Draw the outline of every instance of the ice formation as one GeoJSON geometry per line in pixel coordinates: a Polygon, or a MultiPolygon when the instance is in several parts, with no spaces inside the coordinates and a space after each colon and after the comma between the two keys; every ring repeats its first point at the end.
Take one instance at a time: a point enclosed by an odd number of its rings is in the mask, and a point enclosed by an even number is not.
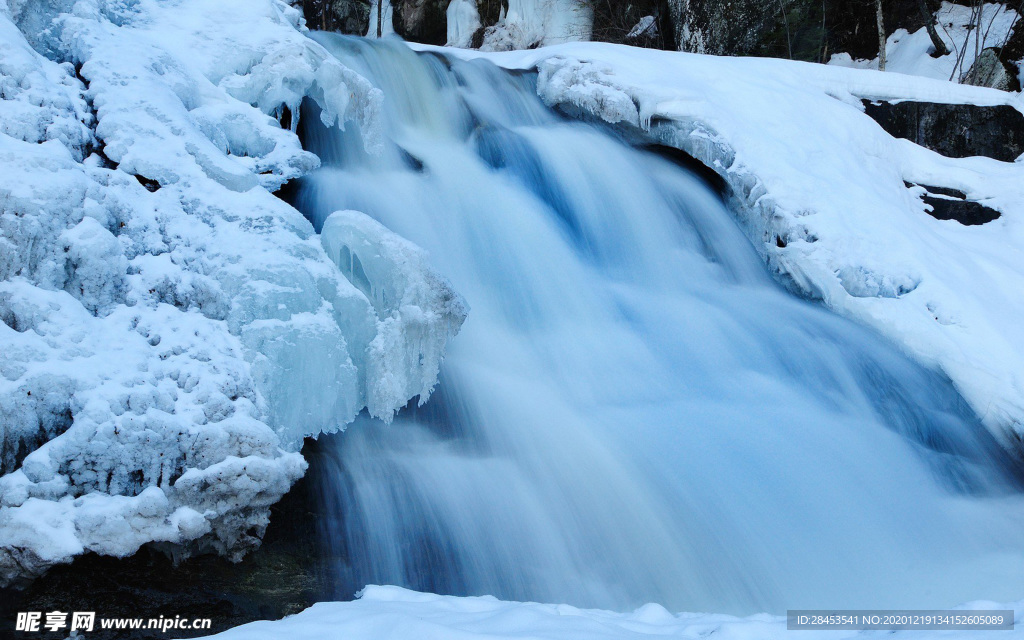
{"type": "Polygon", "coordinates": [[[580,0],[510,0],[505,11],[504,7],[498,23],[485,31],[481,51],[505,51],[532,48],[576,41],[585,41],[590,39],[593,23],[593,10],[587,3],[580,0]]]}
{"type": "Polygon", "coordinates": [[[447,46],[466,48],[471,46],[473,36],[481,26],[481,20],[475,0],[452,0],[446,10],[447,38],[447,46]]]}
{"type": "Polygon", "coordinates": [[[364,402],[370,414],[388,420],[409,398],[418,397],[421,405],[428,399],[436,382],[447,341],[457,333],[467,314],[466,304],[446,280],[433,271],[423,250],[386,229],[383,225],[362,213],[353,211],[339,211],[328,217],[321,231],[321,240],[328,255],[348,278],[365,296],[371,306],[365,313],[377,322],[365,351],[366,396],[364,402]]]}
{"type": "Polygon", "coordinates": [[[330,261],[310,223],[270,192],[320,164],[292,132],[304,96],[316,100],[326,126],[357,120],[372,151],[381,93],[307,37],[298,11],[277,0],[185,0],[172,4],[152,0],[0,1],[0,319],[0,585],[27,578],[87,551],[124,557],[148,542],[172,542],[185,551],[213,550],[236,558],[255,545],[268,521],[268,510],[306,470],[297,448],[303,436],[341,428],[364,407],[386,419],[416,395],[429,395],[446,338],[458,329],[465,311],[458,298],[429,271],[422,254],[352,215],[334,233],[362,239],[372,288],[401,294],[399,307],[376,306],[330,261]]]}

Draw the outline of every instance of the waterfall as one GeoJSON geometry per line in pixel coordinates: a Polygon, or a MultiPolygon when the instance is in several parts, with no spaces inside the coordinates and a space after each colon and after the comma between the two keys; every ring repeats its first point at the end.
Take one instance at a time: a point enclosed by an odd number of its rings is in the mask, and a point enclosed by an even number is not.
{"type": "Polygon", "coordinates": [[[323,498],[324,553],[333,558],[335,597],[346,597],[370,582],[430,591],[625,609],[654,600],[673,610],[749,612],[821,607],[938,607],[981,598],[1009,601],[1024,594],[1024,506],[1014,465],[942,375],[912,362],[877,334],[790,295],[774,283],[717,193],[690,170],[660,155],[631,147],[606,129],[562,118],[538,102],[534,76],[502,71],[484,61],[467,62],[410,51],[404,44],[317,34],[322,45],[385,91],[387,137],[384,154],[367,155],[358,128],[326,130],[308,104],[300,125],[306,146],[323,158],[323,167],[297,185],[293,201],[318,227],[333,210],[359,209],[430,252],[432,265],[450,279],[472,309],[443,366],[441,387],[424,407],[406,409],[392,425],[362,418],[324,446],[313,478],[323,498]]]}

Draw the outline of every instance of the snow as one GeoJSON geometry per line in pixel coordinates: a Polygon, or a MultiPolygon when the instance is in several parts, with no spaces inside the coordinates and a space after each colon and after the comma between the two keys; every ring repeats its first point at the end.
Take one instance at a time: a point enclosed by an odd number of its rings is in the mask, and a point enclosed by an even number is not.
{"type": "MultiPolygon", "coordinates": [[[[498,637],[538,640],[633,640],[641,638],[719,638],[731,640],[766,640],[790,637],[784,616],[761,614],[745,617],[706,613],[673,614],[658,604],[648,604],[630,613],[580,609],[568,605],[506,602],[490,597],[453,597],[419,593],[395,587],[368,586],[354,602],[319,603],[299,614],[275,622],[255,622],[209,637],[221,640],[274,640],[285,637],[295,640],[379,640],[415,638],[422,640],[487,640],[498,637]]],[[[1024,636],[1019,629],[1024,603],[1002,605],[986,602],[976,602],[961,609],[1014,609],[1017,630],[1006,632],[980,631],[905,631],[883,632],[887,638],[898,640],[917,638],[955,638],[966,640],[1024,636]]],[[[837,640],[878,636],[878,631],[808,631],[799,631],[799,637],[809,640],[837,640]]]]}
{"type": "Polygon", "coordinates": [[[70,65],[51,64],[32,49],[10,19],[9,9],[4,2],[0,7],[0,98],[0,133],[22,141],[37,143],[50,139],[59,140],[80,159],[84,149],[92,140],[90,126],[92,119],[70,65]]]}
{"type": "MultiPolygon", "coordinates": [[[[935,59],[930,55],[934,48],[926,29],[922,28],[912,34],[903,28],[888,36],[886,48],[886,71],[945,80],[957,81],[969,71],[980,51],[987,47],[1002,47],[1020,16],[1016,11],[1004,4],[982,4],[979,8],[944,2],[935,14],[937,34],[945,43],[950,53],[935,59]],[[982,25],[981,31],[968,26],[978,23],[982,25]],[[980,20],[976,14],[981,11],[980,20]]],[[[855,60],[847,53],[834,54],[828,64],[855,68],[878,69],[878,60],[855,60]]]]}
{"type": "Polygon", "coordinates": [[[539,68],[538,92],[548,104],[643,131],[662,143],[685,150],[723,176],[731,189],[734,207],[749,236],[777,277],[796,291],[879,331],[921,362],[942,368],[990,429],[1011,445],[1024,433],[1024,335],[1017,320],[1024,315],[1024,180],[1024,162],[1006,163],[980,157],[953,160],[889,135],[863,112],[861,100],[913,100],[951,104],[1008,105],[1024,111],[1021,96],[995,90],[897,74],[772,59],[714,57],[688,53],[655,51],[598,43],[571,43],[539,50],[489,54],[458,49],[461,58],[483,57],[509,69],[539,68]],[[918,193],[903,182],[957,189],[1003,214],[996,222],[970,227],[929,217],[918,193]]]}
{"type": "Polygon", "coordinates": [[[568,42],[585,41],[590,39],[593,23],[592,8],[580,0],[508,0],[507,11],[503,12],[497,24],[486,29],[480,51],[508,51],[553,45],[568,42]]]}
{"type": "Polygon", "coordinates": [[[306,470],[298,450],[303,436],[341,429],[369,404],[371,414],[388,419],[418,393],[424,401],[434,385],[442,349],[465,315],[457,296],[432,272],[425,257],[376,228],[367,250],[378,250],[371,285],[402,292],[402,307],[379,310],[331,261],[309,222],[270,191],[320,165],[274,117],[289,118],[293,128],[305,95],[319,103],[326,126],[357,120],[372,151],[382,95],[364,79],[342,65],[302,31],[300,13],[279,0],[29,2],[0,0],[0,410],[0,584],[31,577],[84,551],[125,557],[149,542],[170,542],[182,553],[212,550],[236,559],[259,543],[272,506],[306,470]]]}

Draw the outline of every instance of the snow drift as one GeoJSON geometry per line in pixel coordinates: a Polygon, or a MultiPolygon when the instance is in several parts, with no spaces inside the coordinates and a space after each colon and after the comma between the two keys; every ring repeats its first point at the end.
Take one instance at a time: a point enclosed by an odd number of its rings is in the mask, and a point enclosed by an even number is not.
{"type": "Polygon", "coordinates": [[[0,1],[0,370],[0,584],[32,576],[86,551],[125,557],[147,542],[173,543],[181,551],[212,550],[236,558],[257,544],[268,521],[268,510],[306,470],[298,449],[303,436],[340,429],[364,408],[387,420],[413,396],[429,397],[446,340],[458,330],[466,311],[459,298],[429,267],[424,256],[383,228],[368,228],[354,213],[337,221],[331,248],[359,240],[350,252],[375,267],[354,285],[330,259],[308,221],[270,192],[320,164],[277,119],[294,128],[303,97],[315,99],[328,126],[357,120],[371,150],[381,93],[303,34],[299,12],[278,0],[164,3],[153,0],[0,1]],[[401,292],[400,306],[378,304],[358,288],[401,292]]]}

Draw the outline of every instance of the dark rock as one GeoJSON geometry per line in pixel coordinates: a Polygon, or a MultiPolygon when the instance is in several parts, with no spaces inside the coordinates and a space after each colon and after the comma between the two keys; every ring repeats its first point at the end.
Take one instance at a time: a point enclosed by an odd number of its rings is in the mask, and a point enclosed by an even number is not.
{"type": "Polygon", "coordinates": [[[495,25],[499,21],[502,9],[507,11],[508,7],[508,0],[477,0],[477,6],[481,21],[482,29],[495,25]]]}
{"type": "Polygon", "coordinates": [[[369,29],[370,0],[302,0],[302,9],[307,22],[307,26],[311,29],[337,32],[346,34],[365,35],[369,29]]]}
{"type": "Polygon", "coordinates": [[[929,214],[933,217],[940,220],[954,220],[966,226],[985,224],[999,218],[999,212],[978,202],[968,200],[966,194],[955,189],[906,183],[908,188],[921,188],[926,192],[921,195],[922,200],[931,207],[929,214]]]}
{"type": "Polygon", "coordinates": [[[654,153],[671,162],[695,174],[699,177],[721,197],[725,197],[728,193],[728,186],[724,178],[717,172],[687,153],[677,148],[660,144],[645,143],[638,145],[645,150],[654,153]]]}
{"type": "Polygon", "coordinates": [[[720,3],[689,0],[671,0],[671,12],[677,38],[677,47],[682,50],[719,55],[763,55],[788,57],[788,50],[783,29],[786,16],[779,3],[754,0],[738,0],[720,3]]]}
{"type": "Polygon", "coordinates": [[[149,191],[152,192],[159,190],[160,186],[157,181],[140,175],[135,175],[135,177],[140,184],[149,191]]]}
{"type": "Polygon", "coordinates": [[[1004,62],[1012,64],[1018,63],[1024,59],[1024,26],[1019,19],[1010,36],[1000,49],[1000,57],[1004,62]]]}
{"type": "MultiPolygon", "coordinates": [[[[855,58],[871,59],[877,56],[879,47],[874,0],[826,0],[825,27],[827,34],[827,43],[825,61],[835,53],[848,53],[855,58]]],[[[926,0],[927,13],[922,15],[919,0],[883,0],[883,15],[887,36],[899,29],[904,29],[912,33],[926,26],[926,19],[933,19],[932,15],[942,6],[941,0],[926,0]]]]}
{"type": "Polygon", "coordinates": [[[622,43],[650,48],[676,49],[675,31],[668,0],[635,0],[631,2],[622,2],[618,0],[592,0],[591,5],[594,12],[594,22],[592,36],[594,40],[605,42],[622,43]],[[638,37],[629,37],[632,30],[646,17],[654,17],[654,25],[638,37]]]}
{"type": "Polygon", "coordinates": [[[488,28],[486,27],[480,27],[473,35],[470,43],[470,47],[474,49],[478,49],[482,46],[484,42],[484,38],[487,32],[488,28]]]}
{"type": "Polygon", "coordinates": [[[446,11],[448,4],[448,0],[391,0],[394,12],[394,27],[397,34],[406,40],[420,43],[436,45],[445,45],[447,38],[447,24],[446,11]]]}
{"type": "Polygon", "coordinates": [[[982,107],[970,105],[951,105],[908,101],[896,103],[864,101],[865,112],[894,137],[905,138],[948,157],[985,156],[1004,161],[1013,161],[1024,152],[1024,115],[1010,106],[982,107]]]}
{"type": "MultiPolygon", "coordinates": [[[[872,58],[879,53],[874,0],[730,0],[723,2],[711,0],[669,0],[671,17],[679,49],[721,55],[750,55],[780,57],[817,62],[827,61],[833,53],[846,52],[857,58],[872,58]]],[[[886,30],[889,34],[901,27],[914,32],[925,25],[917,0],[886,0],[884,4],[886,30]]],[[[937,10],[939,2],[928,0],[929,7],[937,10]]]]}

